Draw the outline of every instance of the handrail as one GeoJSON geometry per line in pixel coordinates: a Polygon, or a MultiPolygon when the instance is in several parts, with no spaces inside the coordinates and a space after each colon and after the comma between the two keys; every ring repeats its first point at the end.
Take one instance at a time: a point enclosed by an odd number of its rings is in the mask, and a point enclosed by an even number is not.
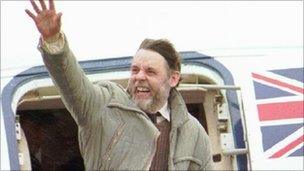
{"type": "Polygon", "coordinates": [[[179,84],[179,87],[199,87],[207,89],[220,89],[235,90],[240,90],[241,88],[240,86],[228,85],[222,85],[206,84],[179,84]]]}

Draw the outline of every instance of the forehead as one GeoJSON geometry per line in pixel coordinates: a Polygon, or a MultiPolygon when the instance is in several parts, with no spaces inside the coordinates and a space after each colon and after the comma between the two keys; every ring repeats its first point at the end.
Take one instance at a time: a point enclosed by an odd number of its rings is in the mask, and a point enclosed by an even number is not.
{"type": "Polygon", "coordinates": [[[139,49],[134,56],[132,63],[132,66],[146,67],[161,68],[166,68],[167,65],[166,61],[164,57],[158,53],[150,50],[143,49],[139,49]]]}

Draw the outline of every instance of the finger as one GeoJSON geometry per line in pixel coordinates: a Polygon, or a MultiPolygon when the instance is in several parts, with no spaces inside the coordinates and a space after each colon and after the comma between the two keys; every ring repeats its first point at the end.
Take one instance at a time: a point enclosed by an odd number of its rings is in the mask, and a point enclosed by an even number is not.
{"type": "Polygon", "coordinates": [[[62,14],[60,11],[58,14],[58,20],[60,23],[62,14]]]}
{"type": "Polygon", "coordinates": [[[35,21],[36,18],[34,14],[27,9],[24,11],[35,21]]]}
{"type": "Polygon", "coordinates": [[[49,6],[50,10],[55,10],[55,8],[53,0],[49,0],[49,6]]]}
{"type": "Polygon", "coordinates": [[[33,7],[37,14],[39,14],[41,11],[40,10],[34,1],[35,0],[30,0],[31,3],[33,7]]]}
{"type": "Polygon", "coordinates": [[[60,26],[61,24],[61,19],[62,13],[60,13],[62,12],[58,13],[58,17],[57,20],[60,26]]]}
{"type": "Polygon", "coordinates": [[[40,4],[41,4],[42,10],[46,10],[46,6],[44,2],[44,0],[39,0],[40,4]]]}

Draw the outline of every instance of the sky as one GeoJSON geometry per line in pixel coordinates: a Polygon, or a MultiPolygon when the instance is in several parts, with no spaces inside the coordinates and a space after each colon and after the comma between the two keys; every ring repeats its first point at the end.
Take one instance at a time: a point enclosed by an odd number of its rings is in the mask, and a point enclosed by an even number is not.
{"type": "MultiPolygon", "coordinates": [[[[165,38],[170,40],[175,46],[178,51],[189,51],[194,50],[203,52],[209,49],[241,48],[256,47],[282,47],[303,46],[303,1],[189,1],[119,1],[55,1],[56,10],[63,13],[62,20],[62,31],[66,34],[69,44],[78,60],[96,59],[113,57],[130,56],[135,53],[141,41],[147,38],[165,38]]],[[[26,68],[42,64],[40,53],[37,49],[39,34],[32,20],[25,14],[24,9],[32,9],[30,1],[1,1],[1,77],[19,72],[16,68],[26,68]]]]}

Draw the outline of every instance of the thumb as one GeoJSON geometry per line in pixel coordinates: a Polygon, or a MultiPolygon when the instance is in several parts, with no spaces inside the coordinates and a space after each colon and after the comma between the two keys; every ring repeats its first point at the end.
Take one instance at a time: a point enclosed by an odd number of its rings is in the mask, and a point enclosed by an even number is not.
{"type": "Polygon", "coordinates": [[[59,25],[60,28],[61,26],[61,21],[62,13],[61,12],[57,14],[58,15],[57,20],[57,21],[59,25]]]}
{"type": "Polygon", "coordinates": [[[62,13],[60,12],[57,14],[58,16],[57,20],[60,24],[61,22],[62,13]]]}

